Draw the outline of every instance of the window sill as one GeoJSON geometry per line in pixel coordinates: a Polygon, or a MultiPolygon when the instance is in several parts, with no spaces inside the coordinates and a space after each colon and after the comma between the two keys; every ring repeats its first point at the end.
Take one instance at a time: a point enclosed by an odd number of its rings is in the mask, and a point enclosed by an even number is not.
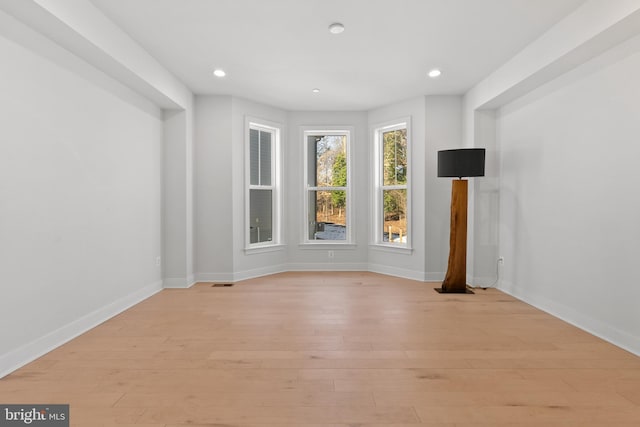
{"type": "Polygon", "coordinates": [[[282,244],[271,244],[273,245],[258,246],[245,248],[244,251],[246,255],[263,253],[281,251],[285,249],[286,245],[282,244]]]}
{"type": "Polygon", "coordinates": [[[333,242],[310,242],[300,243],[298,246],[299,249],[304,250],[331,249],[340,250],[352,250],[357,248],[357,245],[353,243],[338,243],[331,241],[333,242]]]}
{"type": "Polygon", "coordinates": [[[394,245],[384,244],[371,244],[370,247],[371,249],[384,252],[395,253],[409,255],[413,254],[413,249],[409,247],[402,247],[394,245]]]}

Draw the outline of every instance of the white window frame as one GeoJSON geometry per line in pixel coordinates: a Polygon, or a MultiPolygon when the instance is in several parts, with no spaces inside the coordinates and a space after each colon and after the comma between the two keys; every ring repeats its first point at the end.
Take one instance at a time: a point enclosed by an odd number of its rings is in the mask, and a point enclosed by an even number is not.
{"type": "Polygon", "coordinates": [[[372,189],[371,222],[372,226],[370,242],[376,248],[393,251],[410,253],[412,249],[412,239],[413,229],[411,221],[412,213],[412,193],[411,188],[413,172],[412,159],[412,137],[410,116],[378,124],[372,127],[373,152],[372,161],[372,189]],[[407,164],[408,172],[406,185],[383,185],[383,133],[395,130],[406,129],[407,135],[407,164]],[[407,204],[406,220],[407,228],[406,243],[383,242],[384,210],[383,190],[402,189],[406,188],[407,204]]]}
{"type": "Polygon", "coordinates": [[[339,247],[344,247],[353,246],[354,238],[355,234],[353,228],[353,200],[352,193],[353,183],[352,179],[353,173],[353,162],[351,158],[351,142],[354,136],[354,128],[349,126],[317,126],[313,127],[302,127],[303,155],[302,163],[303,165],[303,196],[302,241],[301,246],[314,245],[328,247],[332,246],[339,247]],[[308,185],[308,136],[326,136],[329,135],[346,136],[347,187],[312,187],[308,185]],[[312,240],[308,238],[309,198],[311,191],[334,190],[340,190],[344,188],[346,195],[346,231],[345,240],[312,240]]]}
{"type": "Polygon", "coordinates": [[[279,250],[282,246],[282,196],[281,191],[282,185],[282,160],[281,145],[282,125],[278,123],[246,116],[245,121],[245,220],[244,224],[245,234],[245,252],[249,253],[254,252],[262,252],[272,250],[279,250]],[[272,237],[271,241],[252,243],[250,241],[250,229],[251,225],[250,212],[250,191],[255,189],[272,190],[272,237]],[[267,186],[263,185],[251,185],[251,169],[250,160],[251,156],[250,147],[250,130],[256,130],[271,133],[271,185],[267,186]]]}

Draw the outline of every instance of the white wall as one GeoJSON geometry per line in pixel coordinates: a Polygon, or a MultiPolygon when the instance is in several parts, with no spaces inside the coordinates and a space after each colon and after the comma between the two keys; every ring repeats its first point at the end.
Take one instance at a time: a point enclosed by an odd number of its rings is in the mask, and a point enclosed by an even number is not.
{"type": "Polygon", "coordinates": [[[287,220],[288,264],[287,268],[293,270],[366,270],[368,238],[368,212],[369,142],[367,126],[367,116],[365,112],[291,112],[288,116],[288,140],[286,153],[285,188],[287,196],[285,208],[289,215],[287,220]],[[301,128],[305,126],[320,126],[353,127],[354,131],[351,137],[351,172],[352,186],[351,191],[354,226],[353,235],[355,246],[342,249],[338,244],[329,248],[335,252],[335,258],[328,258],[328,247],[315,248],[311,245],[302,245],[303,197],[304,180],[303,175],[303,137],[301,128]]]}
{"type": "MultiPolygon", "coordinates": [[[[287,131],[287,113],[283,110],[241,98],[234,97],[232,113],[232,165],[233,219],[233,234],[234,280],[252,277],[279,272],[285,270],[286,256],[286,247],[282,246],[277,251],[260,252],[245,252],[245,246],[245,153],[246,144],[245,137],[245,119],[249,117],[279,124],[281,128],[281,150],[286,153],[288,148],[287,131]]],[[[285,243],[287,242],[286,229],[285,225],[288,220],[290,214],[284,207],[285,200],[283,206],[283,226],[285,230],[283,237],[285,243]]],[[[289,165],[285,164],[281,165],[286,170],[289,165]]],[[[283,187],[287,180],[283,180],[283,187]]],[[[286,191],[283,196],[287,196],[286,191]]]]}
{"type": "Polygon", "coordinates": [[[193,122],[194,108],[192,104],[185,110],[163,110],[163,172],[162,176],[163,194],[163,208],[162,212],[163,224],[163,287],[168,288],[183,288],[191,286],[194,282],[194,200],[194,192],[193,177],[194,173],[193,138],[193,122]]]}
{"type": "Polygon", "coordinates": [[[240,98],[217,96],[197,96],[196,101],[196,189],[197,280],[230,281],[288,270],[370,270],[422,280],[441,280],[446,270],[449,231],[450,181],[436,178],[436,154],[439,149],[461,146],[462,97],[455,96],[418,97],[368,112],[288,112],[240,98]],[[306,126],[353,127],[352,158],[354,244],[346,246],[318,247],[302,244],[303,152],[302,129],[306,126]],[[410,253],[376,249],[370,246],[370,212],[372,129],[376,124],[411,117],[412,141],[412,191],[414,203],[412,209],[413,249],[410,253]],[[279,251],[247,253],[244,246],[244,123],[247,116],[283,124],[283,203],[284,247],[279,251]],[[334,251],[334,258],[328,258],[328,249],[334,251]],[[221,209],[226,205],[233,209],[221,209]]]}
{"type": "Polygon", "coordinates": [[[449,231],[450,181],[436,178],[436,150],[461,146],[462,97],[455,96],[418,97],[369,112],[288,112],[241,98],[220,96],[197,96],[196,101],[196,265],[196,280],[233,281],[286,270],[370,270],[422,280],[442,280],[446,269],[449,231]],[[303,149],[302,128],[308,126],[352,127],[352,181],[354,244],[324,246],[302,245],[303,197],[303,149]],[[413,205],[412,209],[413,251],[406,253],[375,249],[370,246],[370,213],[372,125],[411,116],[413,169],[412,180],[413,205]],[[246,116],[282,124],[283,176],[283,204],[284,246],[278,250],[266,252],[245,252],[245,207],[244,192],[245,120],[246,116]],[[334,251],[335,257],[328,258],[328,250],[334,251]]]}
{"type": "Polygon", "coordinates": [[[640,133],[640,84],[635,76],[640,75],[640,38],[637,37],[530,94],[500,109],[497,128],[502,172],[500,186],[500,251],[506,257],[501,288],[640,355],[640,288],[637,284],[638,243],[640,239],[640,200],[638,196],[640,145],[637,140],[640,133]]]}
{"type": "Polygon", "coordinates": [[[224,281],[233,279],[233,242],[232,177],[232,98],[228,96],[196,96],[195,101],[195,117],[194,121],[195,161],[195,262],[196,280],[224,281]]]}
{"type": "Polygon", "coordinates": [[[490,285],[496,278],[496,262],[500,254],[497,241],[498,221],[498,201],[501,196],[498,190],[500,172],[495,134],[494,110],[519,98],[610,49],[638,33],[640,18],[640,3],[632,0],[607,1],[587,0],[574,11],[561,20],[540,37],[532,42],[467,92],[464,96],[463,121],[463,138],[465,147],[483,147],[487,149],[487,158],[484,178],[475,179],[470,189],[469,210],[474,214],[470,217],[467,267],[468,281],[476,285],[490,285]]]}
{"type": "Polygon", "coordinates": [[[0,105],[0,278],[1,282],[0,317],[2,336],[0,340],[0,376],[161,289],[161,271],[155,260],[161,253],[161,189],[162,119],[158,109],[122,86],[115,94],[63,68],[11,41],[0,37],[0,91],[2,98],[0,105]],[[136,99],[135,106],[123,100],[122,92],[128,92],[128,99],[136,99]]]}
{"type": "Polygon", "coordinates": [[[424,280],[427,276],[425,269],[426,254],[425,249],[426,223],[425,212],[426,146],[426,110],[425,97],[421,96],[372,110],[368,114],[368,142],[369,150],[368,157],[373,147],[373,129],[378,125],[409,117],[411,124],[410,145],[411,143],[410,175],[412,203],[411,209],[410,230],[412,241],[412,251],[408,252],[372,246],[370,247],[368,256],[369,268],[373,271],[420,280],[424,280]]]}
{"type": "Polygon", "coordinates": [[[497,272],[499,252],[498,244],[499,178],[499,156],[496,141],[496,131],[495,110],[475,110],[473,114],[474,142],[476,147],[485,148],[485,176],[471,179],[470,188],[469,210],[472,215],[473,220],[469,221],[468,238],[469,256],[467,261],[468,271],[468,282],[476,286],[490,286],[495,284],[498,276],[497,272]]]}
{"type": "Polygon", "coordinates": [[[446,273],[449,250],[450,222],[451,190],[452,184],[450,178],[437,178],[437,151],[442,150],[460,148],[462,144],[462,96],[426,96],[425,148],[424,167],[425,196],[423,202],[425,211],[424,215],[425,227],[425,268],[427,280],[443,280],[446,273]]]}
{"type": "Polygon", "coordinates": [[[240,98],[228,96],[202,96],[195,97],[195,180],[196,280],[207,281],[232,281],[282,271],[286,256],[285,248],[271,252],[245,253],[244,194],[245,117],[250,117],[280,123],[282,127],[283,145],[286,145],[286,111],[240,98]]]}
{"type": "Polygon", "coordinates": [[[447,267],[449,244],[449,233],[451,186],[451,180],[437,177],[437,154],[438,150],[457,148],[462,145],[462,97],[454,95],[448,96],[421,96],[370,111],[368,117],[370,132],[376,125],[406,117],[411,119],[412,166],[411,177],[412,211],[411,225],[412,231],[412,253],[389,250],[384,248],[370,247],[369,256],[370,269],[378,272],[397,275],[418,280],[436,281],[443,280],[447,267]]]}
{"type": "Polygon", "coordinates": [[[187,189],[190,188],[187,179],[188,175],[187,170],[189,163],[188,150],[184,147],[187,143],[186,130],[188,112],[183,110],[164,110],[163,115],[163,172],[162,176],[163,194],[163,206],[162,210],[163,228],[163,252],[162,256],[163,268],[163,287],[186,287],[192,284],[193,262],[189,257],[188,244],[189,233],[186,225],[190,212],[188,212],[187,189]]]}

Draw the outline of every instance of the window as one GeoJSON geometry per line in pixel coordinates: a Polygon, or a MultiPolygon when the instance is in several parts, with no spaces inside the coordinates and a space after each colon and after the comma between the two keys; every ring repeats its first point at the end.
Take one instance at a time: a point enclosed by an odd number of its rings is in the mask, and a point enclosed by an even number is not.
{"type": "Polygon", "coordinates": [[[381,245],[410,248],[410,241],[409,217],[410,213],[409,170],[410,145],[408,136],[409,120],[377,127],[374,132],[375,146],[375,157],[374,222],[374,242],[381,245]]]}
{"type": "Polygon", "coordinates": [[[305,172],[306,181],[305,186],[305,213],[306,217],[304,234],[306,243],[351,243],[350,218],[351,213],[349,192],[350,173],[349,148],[351,131],[347,130],[309,130],[304,132],[305,172]]]}
{"type": "Polygon", "coordinates": [[[248,154],[247,159],[247,182],[246,203],[248,207],[246,211],[246,248],[252,248],[278,244],[280,240],[280,234],[279,220],[280,216],[279,171],[279,146],[280,130],[278,126],[248,120],[247,131],[248,154]]]}

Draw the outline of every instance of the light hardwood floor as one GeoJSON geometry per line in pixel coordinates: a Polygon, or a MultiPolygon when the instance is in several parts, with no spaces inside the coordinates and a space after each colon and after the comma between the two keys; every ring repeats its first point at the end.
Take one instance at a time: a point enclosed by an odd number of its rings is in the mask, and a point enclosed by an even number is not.
{"type": "Polygon", "coordinates": [[[477,291],[475,295],[440,295],[428,284],[369,273],[287,273],[241,282],[223,289],[203,282],[185,290],[165,290],[1,380],[0,403],[70,403],[72,426],[224,426],[379,427],[385,426],[490,427],[506,426],[549,427],[640,426],[640,358],[614,346],[496,290],[477,291]]]}

